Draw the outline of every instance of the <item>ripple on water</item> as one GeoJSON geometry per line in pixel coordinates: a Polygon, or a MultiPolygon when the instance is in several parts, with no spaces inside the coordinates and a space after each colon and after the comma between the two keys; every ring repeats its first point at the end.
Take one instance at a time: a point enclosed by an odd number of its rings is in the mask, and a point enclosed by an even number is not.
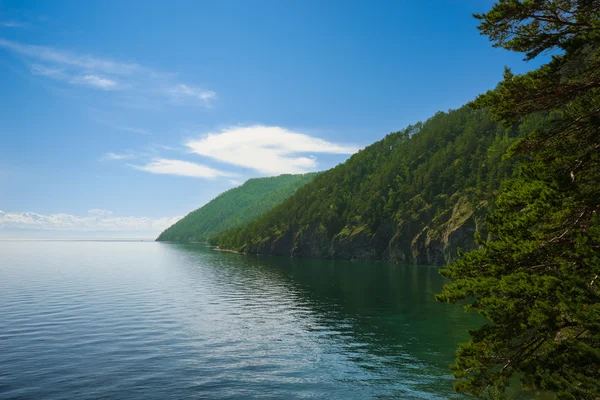
{"type": "Polygon", "coordinates": [[[456,398],[446,366],[451,362],[455,343],[465,339],[464,331],[473,320],[448,308],[437,307],[430,296],[443,282],[426,267],[418,271],[411,267],[247,257],[211,251],[205,247],[133,242],[0,242],[0,399],[149,398],[378,398],[435,399],[456,398]]]}

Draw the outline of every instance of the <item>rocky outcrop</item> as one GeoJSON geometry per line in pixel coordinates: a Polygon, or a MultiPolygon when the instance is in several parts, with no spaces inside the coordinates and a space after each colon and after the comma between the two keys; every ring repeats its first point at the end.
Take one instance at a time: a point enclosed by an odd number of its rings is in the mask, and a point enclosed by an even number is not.
{"type": "Polygon", "coordinates": [[[453,206],[427,224],[421,223],[419,218],[397,222],[389,221],[381,224],[374,233],[362,225],[347,226],[331,238],[324,226],[313,227],[305,227],[293,235],[290,231],[282,232],[274,238],[265,238],[256,242],[250,247],[242,249],[243,253],[299,257],[321,258],[360,261],[358,260],[371,260],[398,263],[434,265],[444,265],[456,258],[459,249],[466,251],[476,248],[474,237],[476,231],[485,236],[484,214],[487,209],[487,203],[480,203],[478,209],[473,205],[469,196],[456,196],[452,199],[453,206]]]}
{"type": "Polygon", "coordinates": [[[467,196],[464,196],[459,198],[452,209],[447,215],[447,219],[440,218],[429,225],[411,241],[411,254],[413,262],[419,264],[443,265],[451,261],[457,257],[459,249],[466,251],[474,249],[476,245],[474,238],[475,232],[483,230],[483,216],[479,216],[467,196]]]}

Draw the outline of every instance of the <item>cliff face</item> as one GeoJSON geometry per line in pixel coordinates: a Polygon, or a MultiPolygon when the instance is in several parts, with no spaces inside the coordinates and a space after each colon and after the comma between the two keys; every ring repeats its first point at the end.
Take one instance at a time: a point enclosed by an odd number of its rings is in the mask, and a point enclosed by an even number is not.
{"type": "Polygon", "coordinates": [[[284,232],[272,239],[266,238],[248,247],[239,250],[244,253],[252,254],[349,260],[355,261],[364,260],[374,260],[386,262],[431,265],[444,265],[456,258],[458,249],[466,251],[476,248],[474,237],[476,231],[485,237],[484,214],[488,204],[482,201],[477,211],[467,196],[459,197],[455,204],[447,213],[425,225],[407,221],[398,225],[390,221],[381,225],[374,233],[364,228],[354,228],[346,227],[331,239],[323,225],[313,228],[306,227],[295,234],[284,232]]]}
{"type": "Polygon", "coordinates": [[[460,198],[451,210],[447,214],[447,219],[435,220],[417,235],[413,237],[410,246],[410,254],[413,262],[418,264],[443,265],[455,259],[459,249],[466,251],[474,249],[476,245],[474,237],[476,232],[485,235],[484,213],[487,205],[486,203],[481,204],[479,215],[466,196],[460,198]]]}

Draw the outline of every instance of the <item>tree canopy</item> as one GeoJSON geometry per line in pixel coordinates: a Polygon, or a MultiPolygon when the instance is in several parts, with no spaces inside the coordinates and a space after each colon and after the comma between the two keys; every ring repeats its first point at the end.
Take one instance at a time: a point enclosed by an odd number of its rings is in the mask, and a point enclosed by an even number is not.
{"type": "Polygon", "coordinates": [[[472,107],[489,109],[493,118],[508,126],[541,112],[549,114],[544,123],[513,144],[506,157],[520,156],[517,176],[504,182],[488,224],[493,241],[480,241],[481,248],[471,251],[441,272],[453,280],[437,298],[442,302],[468,301],[467,309],[480,312],[489,322],[479,329],[470,332],[471,341],[460,346],[453,370],[458,379],[457,390],[487,397],[501,397],[512,376],[518,377],[525,389],[555,392],[559,399],[597,399],[600,395],[600,222],[600,205],[600,2],[587,0],[500,0],[487,14],[475,15],[481,22],[479,28],[496,46],[524,53],[529,60],[545,52],[552,53],[552,61],[535,70],[518,77],[506,69],[504,79],[496,89],[478,97],[472,107]]]}

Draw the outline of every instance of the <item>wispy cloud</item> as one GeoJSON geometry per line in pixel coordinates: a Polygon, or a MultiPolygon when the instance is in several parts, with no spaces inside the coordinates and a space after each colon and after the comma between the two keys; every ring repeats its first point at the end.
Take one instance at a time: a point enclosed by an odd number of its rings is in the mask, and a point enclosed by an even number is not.
{"type": "Polygon", "coordinates": [[[93,57],[88,55],[79,55],[71,52],[59,50],[46,46],[29,45],[3,39],[0,38],[0,47],[7,49],[26,57],[59,65],[74,67],[90,71],[97,71],[109,74],[124,75],[130,75],[145,69],[134,63],[125,63],[93,57]]]}
{"type": "Polygon", "coordinates": [[[180,153],[183,152],[183,148],[176,148],[159,144],[148,144],[138,151],[127,150],[127,151],[117,153],[113,152],[108,152],[103,154],[98,161],[123,160],[139,159],[148,160],[152,159],[154,161],[161,159],[164,160],[164,157],[160,157],[160,154],[166,152],[176,152],[180,153]]]}
{"type": "Polygon", "coordinates": [[[216,93],[212,91],[202,90],[204,89],[189,86],[184,84],[179,84],[170,88],[169,91],[175,101],[184,101],[190,98],[206,102],[216,97],[216,93]]]}
{"type": "Polygon", "coordinates": [[[132,159],[137,157],[138,156],[132,153],[127,153],[119,154],[111,152],[108,152],[103,155],[100,160],[123,160],[132,159]]]}
{"type": "Polygon", "coordinates": [[[125,97],[120,100],[134,107],[137,101],[147,107],[155,103],[166,103],[196,105],[210,108],[211,102],[216,96],[215,92],[192,85],[178,81],[174,74],[160,72],[136,63],[128,62],[122,62],[58,49],[48,46],[42,46],[25,44],[0,38],[0,47],[19,56],[24,60],[32,74],[64,82],[69,84],[107,91],[122,92],[125,97]]]}
{"type": "Polygon", "coordinates": [[[0,27],[9,28],[23,28],[28,26],[28,24],[20,22],[14,21],[0,21],[0,27]]]}
{"type": "Polygon", "coordinates": [[[53,214],[45,215],[32,212],[6,212],[0,211],[0,229],[28,229],[58,231],[131,231],[160,232],[182,218],[180,217],[167,217],[159,218],[137,217],[116,217],[113,212],[105,210],[93,209],[88,211],[88,216],[76,216],[68,214],[53,214]]]}
{"type": "Polygon", "coordinates": [[[132,167],[139,170],[155,174],[162,174],[209,179],[213,179],[219,177],[231,177],[236,175],[234,174],[219,170],[203,165],[181,160],[158,158],[144,165],[129,165],[132,167]]]}
{"type": "Polygon", "coordinates": [[[30,69],[31,73],[35,75],[39,75],[49,77],[56,79],[66,80],[70,78],[69,77],[62,68],[58,68],[48,67],[38,64],[31,64],[30,69]]]}
{"type": "Polygon", "coordinates": [[[209,133],[200,139],[187,141],[186,145],[193,153],[237,166],[251,169],[264,174],[302,173],[314,170],[318,167],[317,160],[313,153],[344,154],[352,154],[359,150],[358,146],[337,144],[301,133],[291,131],[282,127],[272,126],[254,125],[245,127],[231,127],[216,133],[209,133]]]}
{"type": "Polygon", "coordinates": [[[92,110],[92,119],[96,122],[112,129],[142,135],[152,135],[151,131],[137,127],[122,124],[111,119],[109,115],[105,115],[97,110],[92,110]]]}
{"type": "Polygon", "coordinates": [[[111,79],[101,77],[94,75],[86,75],[82,76],[76,76],[70,81],[75,84],[79,84],[93,87],[105,90],[117,90],[121,87],[117,82],[111,79]]]}

